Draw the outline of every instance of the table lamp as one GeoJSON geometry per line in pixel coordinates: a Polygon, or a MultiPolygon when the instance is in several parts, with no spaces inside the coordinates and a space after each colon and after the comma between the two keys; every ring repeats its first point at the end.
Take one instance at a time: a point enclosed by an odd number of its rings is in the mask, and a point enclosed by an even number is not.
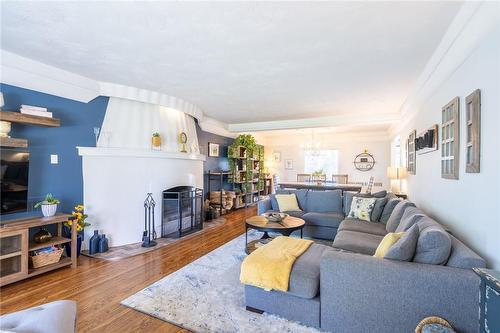
{"type": "Polygon", "coordinates": [[[399,193],[397,194],[401,194],[402,190],[401,189],[401,179],[404,179],[406,176],[407,171],[405,167],[388,167],[387,171],[387,175],[389,179],[394,180],[398,180],[399,182],[399,193]]]}

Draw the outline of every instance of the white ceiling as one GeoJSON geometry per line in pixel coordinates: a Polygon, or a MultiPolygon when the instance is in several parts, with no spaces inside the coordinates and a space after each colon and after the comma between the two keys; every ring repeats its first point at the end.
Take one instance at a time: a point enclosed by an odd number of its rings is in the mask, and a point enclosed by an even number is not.
{"type": "Polygon", "coordinates": [[[9,2],[1,1],[2,49],[94,79],[153,90],[179,97],[196,104],[209,116],[227,123],[235,123],[345,115],[356,115],[399,112],[401,106],[460,6],[457,2],[175,2],[9,2]]]}

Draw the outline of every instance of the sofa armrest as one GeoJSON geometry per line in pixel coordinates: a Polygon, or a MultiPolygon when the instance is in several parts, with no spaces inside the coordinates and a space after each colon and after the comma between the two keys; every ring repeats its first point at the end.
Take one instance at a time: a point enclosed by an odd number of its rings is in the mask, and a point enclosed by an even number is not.
{"type": "Polygon", "coordinates": [[[321,327],[326,330],[339,333],[346,332],[413,332],[420,321],[429,316],[438,316],[448,320],[457,331],[464,333],[479,331],[478,311],[480,278],[471,270],[442,266],[380,259],[370,256],[339,251],[329,250],[324,253],[321,260],[320,269],[321,327]]]}
{"type": "Polygon", "coordinates": [[[259,215],[271,210],[272,210],[271,200],[270,198],[266,198],[266,199],[259,201],[257,207],[257,214],[259,215]]]}

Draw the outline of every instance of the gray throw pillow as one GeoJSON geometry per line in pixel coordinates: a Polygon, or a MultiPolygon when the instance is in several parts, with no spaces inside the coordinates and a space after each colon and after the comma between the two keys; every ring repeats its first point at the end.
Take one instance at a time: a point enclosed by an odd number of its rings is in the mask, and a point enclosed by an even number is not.
{"type": "Polygon", "coordinates": [[[414,225],[406,231],[404,236],[399,239],[389,250],[384,257],[386,259],[396,260],[403,261],[411,261],[415,253],[416,249],[417,242],[419,237],[419,229],[417,225],[414,225]]]}
{"type": "Polygon", "coordinates": [[[386,224],[386,228],[387,232],[395,232],[395,231],[398,226],[406,208],[410,207],[411,206],[415,206],[414,204],[406,200],[403,200],[398,203],[394,208],[386,224]]]}
{"type": "Polygon", "coordinates": [[[451,253],[451,240],[450,236],[437,222],[429,223],[430,218],[425,217],[416,224],[419,228],[420,232],[415,253],[413,260],[415,262],[429,264],[441,265],[446,263],[451,253]]]}
{"type": "Polygon", "coordinates": [[[385,206],[379,220],[382,223],[386,224],[392,213],[392,212],[397,204],[402,200],[398,198],[392,198],[394,199],[389,199],[389,200],[385,206]]]}
{"type": "Polygon", "coordinates": [[[377,198],[382,198],[386,197],[387,193],[387,191],[385,190],[384,190],[377,192],[368,194],[372,197],[377,198]]]}
{"type": "Polygon", "coordinates": [[[411,228],[411,227],[425,216],[426,216],[424,212],[418,208],[416,207],[407,207],[403,214],[403,215],[399,224],[395,231],[396,232],[404,232],[411,228]]]}
{"type": "Polygon", "coordinates": [[[388,199],[386,198],[377,198],[373,209],[371,213],[370,218],[371,222],[378,222],[385,206],[387,203],[388,199]]]}

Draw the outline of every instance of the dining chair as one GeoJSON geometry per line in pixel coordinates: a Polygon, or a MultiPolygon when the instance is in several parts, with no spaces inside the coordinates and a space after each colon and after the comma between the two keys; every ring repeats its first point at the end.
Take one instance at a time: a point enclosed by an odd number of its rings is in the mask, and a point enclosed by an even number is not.
{"type": "Polygon", "coordinates": [[[332,181],[333,183],[342,184],[347,184],[348,182],[348,175],[346,174],[335,174],[333,175],[332,176],[332,181]]]}
{"type": "Polygon", "coordinates": [[[310,182],[311,180],[311,174],[297,174],[297,182],[310,182]]]}

